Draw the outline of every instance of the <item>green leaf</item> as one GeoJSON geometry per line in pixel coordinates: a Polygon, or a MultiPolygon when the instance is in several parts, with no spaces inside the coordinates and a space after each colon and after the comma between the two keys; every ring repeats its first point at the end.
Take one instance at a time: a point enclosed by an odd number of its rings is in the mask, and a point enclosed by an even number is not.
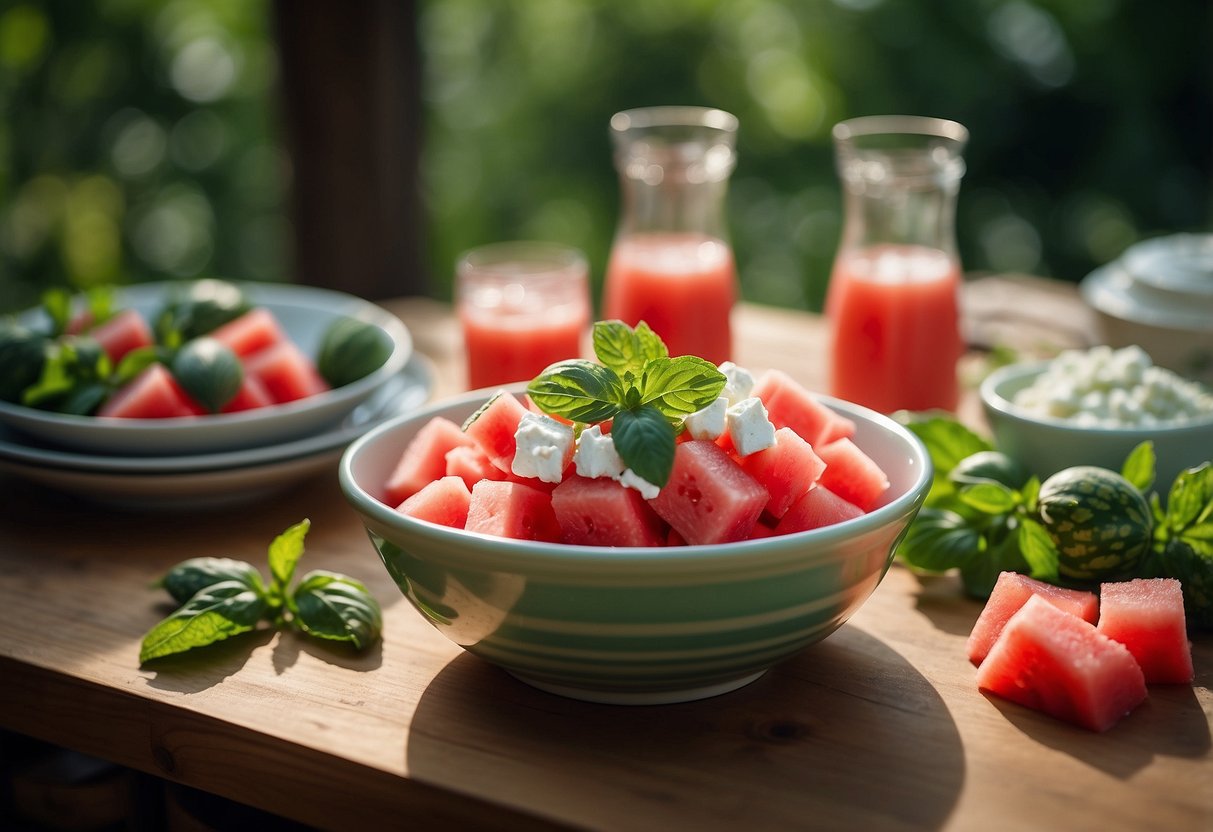
{"type": "Polygon", "coordinates": [[[987,514],[996,515],[1008,513],[1014,509],[1018,501],[1016,493],[1006,486],[992,481],[987,481],[963,487],[958,490],[958,498],[967,505],[987,514]]]}
{"type": "Polygon", "coordinates": [[[981,451],[994,450],[992,444],[958,422],[944,417],[934,417],[922,420],[911,421],[905,426],[925,444],[934,466],[946,476],[961,460],[981,451]]]}
{"type": "Polygon", "coordinates": [[[161,360],[161,348],[149,345],[131,350],[124,355],[110,379],[111,384],[118,386],[125,384],[132,380],[151,365],[161,360]]]}
{"type": "Polygon", "coordinates": [[[305,519],[285,530],[272,541],[268,550],[268,559],[273,583],[270,594],[276,597],[285,597],[286,593],[298,561],[304,553],[304,540],[310,527],[310,520],[305,519]]]}
{"type": "Polygon", "coordinates": [[[43,309],[50,319],[52,328],[50,333],[54,336],[59,336],[66,332],[71,319],[72,298],[71,293],[64,289],[56,287],[44,292],[41,299],[43,309]]]}
{"type": "Polygon", "coordinates": [[[1177,539],[1191,548],[1194,552],[1203,557],[1213,558],[1213,521],[1207,521],[1196,525],[1189,526],[1178,535],[1177,539]]]}
{"type": "Polygon", "coordinates": [[[1206,462],[1198,467],[1182,471],[1176,478],[1171,487],[1166,506],[1167,524],[1173,531],[1178,532],[1213,515],[1213,462],[1206,462]]]}
{"type": "Polygon", "coordinates": [[[217,340],[207,337],[200,337],[187,342],[173,357],[170,368],[173,375],[182,388],[209,412],[216,413],[236,396],[243,384],[244,370],[241,361],[228,346],[217,340]]]}
{"type": "Polygon", "coordinates": [[[980,534],[970,525],[968,520],[955,512],[924,507],[919,512],[898,549],[898,554],[909,566],[934,572],[941,572],[967,564],[983,551],[985,543],[980,534]]]}
{"type": "Polygon", "coordinates": [[[266,600],[242,581],[233,580],[218,583],[201,590],[174,613],[155,626],[143,639],[140,654],[140,663],[215,643],[236,635],[253,630],[268,608],[266,600]]]}
{"type": "Polygon", "coordinates": [[[1040,523],[1030,518],[1021,518],[1017,533],[1017,543],[1020,551],[1030,568],[1031,577],[1048,582],[1056,582],[1058,578],[1058,554],[1056,545],[1051,537],[1040,523]]]}
{"type": "Polygon", "coordinates": [[[0,325],[0,401],[21,402],[24,391],[41,378],[51,342],[46,336],[18,324],[6,322],[0,325]]]}
{"type": "Polygon", "coordinates": [[[1121,471],[1122,476],[1141,491],[1146,493],[1154,483],[1156,458],[1152,441],[1146,440],[1135,447],[1127,457],[1121,471]]]}
{"type": "Polygon", "coordinates": [[[239,317],[251,309],[252,305],[239,287],[229,282],[212,278],[207,278],[183,284],[175,295],[155,318],[154,329],[159,342],[174,348],[200,336],[208,334],[220,326],[239,317]]]}
{"type": "Polygon", "coordinates": [[[1041,482],[1039,478],[1035,476],[1031,476],[1021,489],[1020,494],[1021,502],[1025,510],[1029,513],[1033,513],[1037,512],[1039,494],[1041,486],[1041,482]]]}
{"type": "Polygon", "coordinates": [[[669,419],[677,420],[708,406],[718,398],[728,379],[713,363],[694,356],[682,356],[675,358],[658,358],[646,363],[641,373],[637,387],[639,391],[641,404],[654,406],[669,419]]]}
{"type": "Polygon", "coordinates": [[[1029,572],[1030,568],[1019,546],[1018,535],[1003,522],[985,531],[986,548],[984,556],[975,558],[960,568],[960,575],[965,592],[977,598],[988,598],[1000,573],[1004,571],[1029,572]]]}
{"type": "Polygon", "coordinates": [[[158,582],[178,604],[184,603],[203,589],[223,582],[238,581],[260,594],[265,594],[265,588],[260,574],[255,567],[244,561],[227,558],[199,557],[189,559],[176,565],[158,582]]]}
{"type": "Polygon", "coordinates": [[[618,320],[596,322],[593,327],[592,337],[595,354],[600,362],[613,371],[621,378],[628,372],[638,373],[649,360],[668,357],[668,350],[662,341],[644,321],[639,322],[635,329],[618,320]]]}
{"type": "Polygon", "coordinates": [[[668,481],[672,469],[675,449],[675,430],[663,414],[650,404],[631,410],[622,411],[614,419],[611,433],[616,450],[627,467],[640,477],[658,487],[664,487],[668,481]]]}
{"type": "Polygon", "coordinates": [[[87,382],[76,386],[67,391],[56,408],[58,412],[76,415],[89,415],[95,412],[108,396],[110,392],[109,386],[101,382],[87,382]]]}
{"type": "Polygon", "coordinates": [[[561,416],[575,422],[590,423],[599,422],[614,418],[624,408],[625,396],[619,376],[611,369],[584,359],[573,359],[553,364],[528,384],[527,394],[536,405],[546,413],[561,416]]]}
{"type": "Polygon", "coordinates": [[[377,602],[363,584],[352,578],[328,571],[316,570],[304,576],[292,597],[292,606],[296,615],[294,622],[305,632],[315,637],[351,643],[358,650],[364,649],[378,639],[382,629],[382,612],[377,602]]]}

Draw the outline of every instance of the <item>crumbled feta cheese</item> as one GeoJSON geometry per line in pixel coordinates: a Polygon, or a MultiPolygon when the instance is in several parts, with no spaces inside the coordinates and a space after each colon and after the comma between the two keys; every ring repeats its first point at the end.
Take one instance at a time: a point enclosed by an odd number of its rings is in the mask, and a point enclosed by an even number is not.
{"type": "Polygon", "coordinates": [[[736,404],[729,407],[727,411],[728,433],[739,456],[747,456],[775,445],[775,427],[770,421],[765,407],[758,397],[749,397],[736,404]]]}
{"type": "Polygon", "coordinates": [[[1058,355],[1032,384],[1013,396],[1014,404],[1031,413],[1071,421],[1080,426],[1118,427],[1152,426],[1160,424],[1182,422],[1213,411],[1213,395],[1196,382],[1187,380],[1168,370],[1153,365],[1149,355],[1137,345],[1116,349],[1102,345],[1086,350],[1067,350],[1058,355]]]}
{"type": "Polygon", "coordinates": [[[573,427],[541,414],[528,412],[524,414],[515,433],[516,451],[511,467],[514,474],[524,477],[533,477],[549,483],[559,483],[574,443],[573,427]]]}
{"type": "Polygon", "coordinates": [[[754,386],[754,378],[749,371],[736,365],[732,362],[726,361],[718,366],[719,371],[726,376],[727,381],[721,393],[728,401],[728,405],[734,405],[750,397],[754,386]]]}
{"type": "Polygon", "coordinates": [[[730,402],[723,394],[708,406],[685,417],[684,425],[688,432],[694,439],[709,440],[714,440],[723,434],[727,428],[727,412],[730,402]]]}
{"type": "Polygon", "coordinates": [[[631,468],[627,468],[618,479],[620,483],[624,486],[638,491],[644,499],[649,500],[656,498],[660,492],[660,488],[637,475],[631,468]]]}
{"type": "Polygon", "coordinates": [[[626,467],[615,448],[611,435],[604,435],[597,424],[582,431],[578,440],[576,450],[573,457],[577,474],[587,478],[608,477],[616,480],[622,475],[626,467]]]}

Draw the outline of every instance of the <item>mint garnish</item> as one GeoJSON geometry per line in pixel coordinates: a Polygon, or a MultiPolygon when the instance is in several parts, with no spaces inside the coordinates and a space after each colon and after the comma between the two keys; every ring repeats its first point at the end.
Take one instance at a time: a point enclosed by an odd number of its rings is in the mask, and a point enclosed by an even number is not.
{"type": "Polygon", "coordinates": [[[668,482],[673,463],[675,441],[684,417],[709,405],[719,397],[727,380],[714,364],[694,356],[669,357],[665,343],[642,321],[634,329],[620,321],[601,321],[593,326],[593,346],[600,363],[579,359],[561,361],[548,367],[528,385],[527,393],[536,406],[550,415],[560,416],[581,425],[614,420],[611,433],[619,456],[636,475],[661,488],[668,482]]]}

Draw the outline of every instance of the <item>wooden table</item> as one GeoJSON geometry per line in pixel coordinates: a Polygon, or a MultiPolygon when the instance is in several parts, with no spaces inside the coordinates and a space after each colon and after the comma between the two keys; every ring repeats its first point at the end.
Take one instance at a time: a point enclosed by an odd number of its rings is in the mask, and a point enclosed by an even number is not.
{"type": "MultiPolygon", "coordinates": [[[[0,484],[0,725],[328,829],[404,828],[583,829],[999,829],[1206,830],[1213,828],[1211,745],[1213,638],[1195,637],[1196,685],[1152,688],[1148,702],[1103,736],[979,694],[963,647],[980,605],[961,596],[954,578],[919,579],[898,566],[844,628],[735,693],[690,704],[631,708],[586,704],[538,692],[453,646],[415,612],[391,583],[332,477],[322,475],[268,501],[217,514],[142,516],[104,511],[13,479],[0,484]],[[167,611],[148,584],[175,563],[190,556],[227,555],[262,563],[268,540],[302,516],[313,520],[302,567],[335,569],[364,579],[386,608],[382,646],[356,657],[292,635],[254,634],[148,671],[138,667],[139,638],[167,611]]],[[[821,383],[823,330],[810,315],[747,307],[739,310],[740,363],[753,368],[779,366],[810,385],[821,383]]],[[[458,339],[446,307],[422,301],[392,303],[442,373],[437,396],[461,387],[458,339]]],[[[1003,311],[1001,283],[984,287],[989,307],[1003,311]]],[[[1014,284],[1010,298],[1039,298],[1032,286],[1014,284]]]]}

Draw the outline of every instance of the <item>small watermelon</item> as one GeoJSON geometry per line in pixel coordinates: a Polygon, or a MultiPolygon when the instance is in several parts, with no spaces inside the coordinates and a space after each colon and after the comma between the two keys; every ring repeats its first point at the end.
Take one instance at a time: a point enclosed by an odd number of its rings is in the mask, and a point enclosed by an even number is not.
{"type": "Polygon", "coordinates": [[[1100,632],[1125,645],[1141,667],[1147,683],[1186,684],[1193,682],[1194,674],[1190,643],[1187,637],[1182,588],[1178,580],[1171,578],[1140,579],[1102,583],[1100,593],[1100,614],[1097,627],[1100,632]]]}
{"type": "Polygon", "coordinates": [[[1094,593],[1051,585],[1019,573],[1004,571],[999,576],[990,595],[969,636],[966,647],[969,659],[975,665],[980,665],[1001,633],[1007,621],[1033,596],[1040,596],[1055,606],[1094,625],[1099,615],[1099,601],[1094,593]]]}
{"type": "Polygon", "coordinates": [[[1057,547],[1060,576],[1078,580],[1098,580],[1118,577],[1131,570],[1149,549],[1152,541],[1153,520],[1151,511],[1144,495],[1121,475],[1107,469],[1091,466],[1077,466],[1062,470],[1045,480],[1040,489],[1038,500],[1038,517],[1057,547]]]}

